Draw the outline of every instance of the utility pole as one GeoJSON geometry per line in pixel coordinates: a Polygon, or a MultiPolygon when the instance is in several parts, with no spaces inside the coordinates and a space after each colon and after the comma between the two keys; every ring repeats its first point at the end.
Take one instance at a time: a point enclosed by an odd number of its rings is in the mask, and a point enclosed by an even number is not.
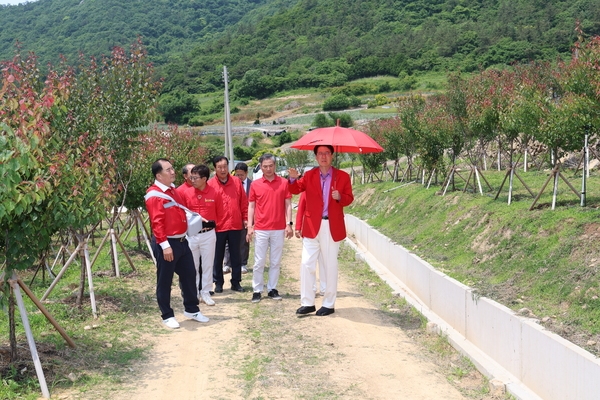
{"type": "Polygon", "coordinates": [[[223,70],[224,88],[225,86],[224,95],[224,109],[225,135],[224,139],[225,143],[225,155],[229,160],[229,171],[232,171],[234,167],[233,151],[232,138],[231,126],[230,117],[229,98],[228,93],[228,78],[227,69],[224,65],[223,70]]]}

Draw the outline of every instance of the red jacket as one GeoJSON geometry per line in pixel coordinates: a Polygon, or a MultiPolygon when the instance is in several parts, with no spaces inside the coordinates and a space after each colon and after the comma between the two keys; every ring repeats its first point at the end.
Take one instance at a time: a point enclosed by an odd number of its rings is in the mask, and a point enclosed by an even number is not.
{"type": "MultiPolygon", "coordinates": [[[[150,218],[151,228],[158,244],[167,241],[167,236],[178,236],[186,233],[187,229],[187,222],[186,215],[184,210],[176,206],[168,208],[164,208],[164,204],[170,201],[157,197],[151,197],[145,202],[150,218]]],[[[170,188],[164,193],[170,196],[176,201],[181,204],[181,200],[179,196],[173,188],[170,188]]],[[[161,192],[164,191],[155,183],[147,189],[147,192],[154,190],[161,192]]]]}
{"type": "Polygon", "coordinates": [[[174,190],[180,195],[178,196],[183,197],[183,195],[185,192],[191,188],[193,188],[193,186],[186,181],[185,181],[174,190]]]}
{"type": "MultiPolygon", "coordinates": [[[[289,184],[289,189],[292,194],[298,194],[305,191],[306,200],[306,204],[302,226],[302,237],[315,238],[319,232],[321,224],[324,204],[322,196],[322,192],[320,174],[320,168],[314,168],[309,171],[301,178],[289,184]]],[[[341,197],[339,201],[329,199],[328,215],[331,235],[333,240],[336,242],[343,240],[346,236],[346,231],[344,218],[343,207],[351,204],[354,199],[349,175],[345,172],[332,167],[332,186],[331,190],[338,190],[341,197]]]]}
{"type": "Polygon", "coordinates": [[[208,184],[217,192],[217,200],[221,203],[217,210],[216,231],[220,232],[232,230],[240,230],[244,228],[244,221],[247,221],[248,201],[240,179],[230,175],[226,183],[221,183],[217,176],[208,180],[208,184]]]}
{"type": "Polygon", "coordinates": [[[304,218],[304,214],[306,206],[306,197],[304,192],[299,195],[300,196],[297,207],[296,219],[296,223],[295,230],[298,231],[302,231],[303,222],[304,218]]]}
{"type": "Polygon", "coordinates": [[[192,186],[181,191],[182,205],[183,205],[192,211],[199,213],[205,220],[217,220],[217,210],[221,207],[221,203],[218,200],[216,190],[207,184],[202,191],[192,186]]]}

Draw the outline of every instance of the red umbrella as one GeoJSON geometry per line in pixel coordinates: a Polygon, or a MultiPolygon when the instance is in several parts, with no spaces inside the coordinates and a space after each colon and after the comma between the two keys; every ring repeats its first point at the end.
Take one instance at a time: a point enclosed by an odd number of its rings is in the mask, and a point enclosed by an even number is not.
{"type": "Polygon", "coordinates": [[[384,149],[373,139],[365,133],[353,129],[337,126],[333,127],[319,128],[309,132],[298,140],[291,147],[296,149],[305,150],[313,150],[316,145],[330,145],[334,147],[335,152],[346,153],[375,153],[384,151],[384,149]]]}

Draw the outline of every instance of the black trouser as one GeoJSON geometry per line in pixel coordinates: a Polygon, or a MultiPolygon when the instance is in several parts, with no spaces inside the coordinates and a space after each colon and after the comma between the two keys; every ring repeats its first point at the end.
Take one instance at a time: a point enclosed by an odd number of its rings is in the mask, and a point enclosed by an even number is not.
{"type": "Polygon", "coordinates": [[[153,250],[154,256],[157,262],[157,283],[156,292],[157,300],[163,319],[174,317],[174,312],[170,305],[172,283],[174,272],[179,276],[179,282],[182,293],[184,309],[186,312],[195,313],[199,311],[196,284],[195,286],[196,274],[192,255],[186,239],[168,239],[170,245],[173,251],[173,261],[169,262],[164,259],[162,247],[157,243],[153,236],[151,244],[153,250]]]}
{"type": "MultiPolygon", "coordinates": [[[[240,248],[241,264],[243,267],[248,265],[250,242],[246,241],[247,229],[242,229],[241,232],[240,248]]],[[[228,244],[226,247],[224,259],[224,265],[230,267],[231,265],[229,254],[228,244]]]]}
{"type": "Polygon", "coordinates": [[[250,243],[246,241],[247,229],[242,229],[241,234],[240,247],[241,265],[243,265],[247,266],[248,264],[250,243]]]}
{"type": "Polygon", "coordinates": [[[226,242],[229,246],[231,268],[232,269],[230,283],[231,281],[232,286],[237,285],[241,282],[242,277],[241,270],[240,243],[241,237],[241,230],[228,230],[230,231],[216,232],[216,241],[215,258],[213,268],[213,280],[216,285],[223,286],[224,282],[223,271],[223,261],[225,252],[226,242]]]}

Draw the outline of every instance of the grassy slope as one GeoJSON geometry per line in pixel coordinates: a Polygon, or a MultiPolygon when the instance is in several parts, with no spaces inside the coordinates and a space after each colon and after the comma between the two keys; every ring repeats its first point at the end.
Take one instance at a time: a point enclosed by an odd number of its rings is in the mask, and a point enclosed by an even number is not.
{"type": "MultiPolygon", "coordinates": [[[[504,177],[504,172],[486,171],[485,175],[495,191],[482,196],[461,191],[449,192],[444,196],[439,195],[440,186],[427,189],[417,183],[383,193],[401,184],[388,182],[355,186],[355,203],[346,211],[364,219],[393,240],[414,252],[448,275],[480,291],[482,295],[493,299],[517,311],[527,307],[538,318],[550,317],[543,324],[549,329],[599,355],[600,312],[599,287],[597,276],[600,266],[600,252],[597,245],[600,229],[598,206],[600,206],[600,177],[593,175],[588,185],[588,207],[579,208],[579,201],[563,182],[559,182],[559,196],[556,210],[551,211],[550,185],[533,211],[528,211],[533,201],[520,183],[515,179],[516,198],[511,205],[507,204],[508,193],[506,184],[498,200],[492,201],[504,177]]],[[[547,172],[519,173],[536,194],[547,179],[547,172]]],[[[575,188],[581,187],[580,178],[566,174],[575,188]]]]}

